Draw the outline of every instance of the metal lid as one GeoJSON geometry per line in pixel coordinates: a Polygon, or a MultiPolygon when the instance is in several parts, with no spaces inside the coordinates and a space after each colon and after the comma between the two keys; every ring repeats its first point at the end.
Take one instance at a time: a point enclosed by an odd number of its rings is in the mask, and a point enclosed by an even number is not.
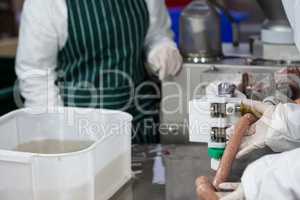
{"type": "Polygon", "coordinates": [[[218,87],[218,96],[223,97],[233,97],[234,95],[234,93],[236,88],[234,84],[227,82],[223,82],[219,84],[218,87]]]}

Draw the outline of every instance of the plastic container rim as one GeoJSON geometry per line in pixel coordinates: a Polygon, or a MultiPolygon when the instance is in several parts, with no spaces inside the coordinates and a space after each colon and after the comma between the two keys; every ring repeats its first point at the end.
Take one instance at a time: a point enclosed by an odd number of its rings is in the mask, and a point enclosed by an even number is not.
{"type": "MultiPolygon", "coordinates": [[[[112,137],[112,135],[108,136],[96,141],[91,145],[87,148],[79,151],[69,152],[70,153],[52,154],[42,154],[34,153],[22,152],[10,150],[6,150],[0,149],[0,155],[4,155],[9,156],[9,155],[20,156],[25,156],[30,158],[39,157],[45,158],[64,157],[71,157],[80,155],[89,152],[91,152],[91,150],[95,149],[98,144],[112,137]]],[[[124,116],[124,123],[133,121],[133,117],[129,114],[125,112],[121,111],[105,109],[97,109],[98,112],[102,114],[105,113],[110,114],[108,113],[115,114],[120,114],[124,116]]],[[[41,109],[35,108],[23,108],[11,112],[1,117],[1,120],[7,120],[11,118],[15,115],[21,112],[32,111],[38,111],[41,109]]],[[[89,111],[87,110],[96,111],[90,108],[85,108],[65,107],[59,107],[59,109],[63,109],[80,110],[84,110],[89,111]]],[[[49,114],[55,114],[57,113],[53,112],[49,114]]]]}

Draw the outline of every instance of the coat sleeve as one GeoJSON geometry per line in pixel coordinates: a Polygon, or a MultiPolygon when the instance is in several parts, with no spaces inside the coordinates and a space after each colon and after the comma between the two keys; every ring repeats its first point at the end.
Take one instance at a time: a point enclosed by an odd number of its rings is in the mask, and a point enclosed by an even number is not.
{"type": "Polygon", "coordinates": [[[149,14],[150,18],[150,24],[148,32],[146,37],[145,44],[147,58],[151,53],[152,52],[156,50],[156,49],[166,45],[175,48],[177,48],[176,44],[173,40],[173,33],[171,29],[171,20],[166,7],[165,2],[164,0],[146,0],[148,7],[149,14]]]}
{"type": "Polygon", "coordinates": [[[295,149],[296,148],[300,148],[300,125],[299,121],[300,117],[300,105],[296,104],[279,104],[276,108],[273,114],[270,126],[268,128],[266,139],[266,143],[273,151],[278,152],[283,152],[295,149]]]}
{"type": "Polygon", "coordinates": [[[18,77],[21,93],[25,100],[25,107],[34,107],[47,106],[49,107],[62,105],[62,101],[60,97],[58,87],[54,84],[57,78],[57,74],[55,70],[57,66],[57,56],[59,49],[59,39],[58,34],[51,20],[51,15],[50,10],[52,1],[46,0],[45,1],[39,0],[26,0],[24,5],[19,36],[19,44],[17,52],[16,67],[16,72],[18,77]]]}
{"type": "Polygon", "coordinates": [[[300,172],[299,174],[300,167],[300,163],[299,159],[300,149],[295,150],[291,151],[280,154],[266,156],[250,165],[246,170],[242,178],[242,184],[245,192],[245,196],[247,200],[258,200],[275,199],[279,199],[290,200],[299,199],[300,195],[300,172]]]}

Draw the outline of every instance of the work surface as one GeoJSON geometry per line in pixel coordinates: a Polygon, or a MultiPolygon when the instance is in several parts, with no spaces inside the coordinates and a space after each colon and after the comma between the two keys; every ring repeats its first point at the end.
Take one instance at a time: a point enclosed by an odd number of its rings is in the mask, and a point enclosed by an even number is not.
{"type": "MultiPolygon", "coordinates": [[[[214,175],[214,173],[210,168],[210,160],[207,155],[207,146],[203,144],[204,145],[172,146],[162,146],[162,148],[157,148],[157,146],[135,146],[133,149],[133,159],[136,167],[132,167],[134,171],[140,171],[141,173],[136,175],[134,179],[120,190],[111,200],[189,200],[196,200],[196,198],[194,182],[196,178],[201,175],[209,176],[211,179],[214,175]],[[157,155],[161,155],[162,153],[165,176],[166,185],[152,184],[154,174],[153,171],[154,161],[157,160],[157,155]]],[[[265,148],[264,150],[258,151],[248,157],[241,160],[237,161],[233,167],[231,180],[238,182],[247,164],[267,153],[271,151],[265,148]]]]}

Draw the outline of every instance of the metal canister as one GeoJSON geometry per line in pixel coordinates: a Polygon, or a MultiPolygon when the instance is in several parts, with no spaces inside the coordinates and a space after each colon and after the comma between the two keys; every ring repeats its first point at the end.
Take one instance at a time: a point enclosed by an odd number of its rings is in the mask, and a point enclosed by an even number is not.
{"type": "Polygon", "coordinates": [[[179,44],[181,52],[186,62],[199,63],[204,63],[219,60],[222,56],[221,30],[220,21],[220,17],[215,7],[206,0],[194,0],[184,9],[181,16],[180,25],[180,44],[179,44]]]}

